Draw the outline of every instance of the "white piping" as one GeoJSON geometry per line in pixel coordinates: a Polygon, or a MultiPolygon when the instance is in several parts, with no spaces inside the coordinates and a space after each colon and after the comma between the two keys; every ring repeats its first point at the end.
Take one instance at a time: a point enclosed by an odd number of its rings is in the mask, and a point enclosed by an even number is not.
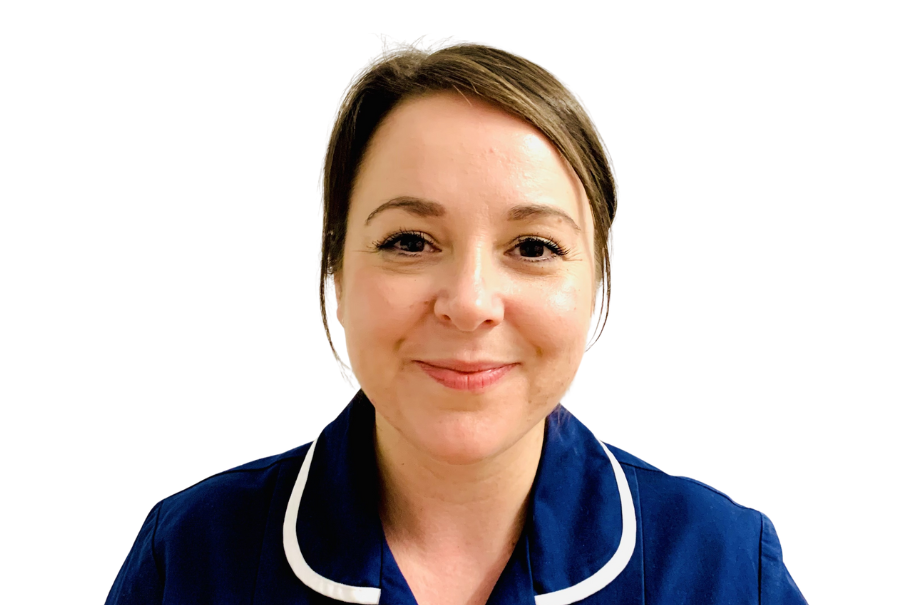
{"type": "MultiPolygon", "coordinates": [[[[309,566],[302,555],[296,532],[296,527],[301,498],[306,484],[317,439],[315,439],[307,452],[290,496],[283,525],[283,541],[285,554],[294,573],[304,584],[320,594],[339,601],[364,605],[378,605],[380,598],[381,588],[351,586],[332,581],[320,575],[309,566]]],[[[626,567],[634,551],[636,540],[636,523],[633,501],[626,477],[619,463],[604,443],[600,443],[612,465],[620,498],[623,527],[620,542],[616,552],[604,566],[590,577],[568,588],[535,596],[535,605],[569,605],[586,598],[601,590],[618,576],[626,567]]]]}
{"type": "Polygon", "coordinates": [[[625,569],[635,548],[636,536],[636,523],[632,498],[626,477],[619,463],[607,447],[601,442],[602,446],[612,465],[620,498],[623,526],[621,539],[617,550],[608,562],[599,570],[591,576],[580,582],[568,588],[540,595],[535,595],[535,605],[569,605],[586,598],[602,589],[611,582],[625,569]]]}
{"type": "Polygon", "coordinates": [[[284,519],[283,530],[283,544],[288,561],[295,575],[306,585],[321,595],[344,602],[366,605],[378,605],[380,598],[381,588],[351,586],[332,581],[318,574],[306,562],[301,552],[296,531],[296,526],[301,499],[307,480],[314,450],[317,443],[316,438],[306,454],[297,479],[292,490],[284,519]]]}

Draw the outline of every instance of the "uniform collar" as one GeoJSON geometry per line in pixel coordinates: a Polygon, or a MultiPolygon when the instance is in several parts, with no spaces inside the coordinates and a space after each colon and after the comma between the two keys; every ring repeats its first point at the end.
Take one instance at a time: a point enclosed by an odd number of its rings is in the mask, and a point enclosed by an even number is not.
{"type": "MultiPolygon", "coordinates": [[[[529,517],[519,542],[488,603],[525,602],[533,598],[537,605],[568,605],[600,591],[624,570],[634,550],[636,534],[635,510],[626,477],[610,450],[564,408],[560,407],[547,418],[542,455],[530,498],[529,517]]],[[[291,494],[284,519],[283,536],[285,554],[296,576],[311,589],[335,600],[352,603],[415,603],[388,548],[379,518],[377,471],[373,445],[374,408],[361,391],[308,449],[291,494]]]]}

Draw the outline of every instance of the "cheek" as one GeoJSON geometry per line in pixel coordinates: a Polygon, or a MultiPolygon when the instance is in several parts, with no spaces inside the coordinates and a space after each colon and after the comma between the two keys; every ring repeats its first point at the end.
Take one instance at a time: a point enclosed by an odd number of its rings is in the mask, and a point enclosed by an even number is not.
{"type": "Polygon", "coordinates": [[[518,296],[511,298],[508,307],[510,322],[526,349],[524,379],[518,399],[524,401],[530,418],[534,421],[549,413],[562,398],[575,377],[584,354],[587,344],[593,293],[584,283],[591,280],[565,279],[533,285],[529,288],[521,288],[518,296]]]}
{"type": "Polygon", "coordinates": [[[535,349],[539,363],[554,363],[577,366],[585,347],[590,324],[593,293],[578,280],[567,280],[553,287],[549,285],[522,292],[510,302],[509,308],[511,320],[519,324],[522,337],[535,349]]]}
{"type": "Polygon", "coordinates": [[[394,347],[423,315],[426,305],[425,298],[422,292],[423,286],[416,277],[387,274],[373,268],[364,267],[345,274],[343,300],[343,321],[350,356],[356,356],[355,347],[394,347]]]}

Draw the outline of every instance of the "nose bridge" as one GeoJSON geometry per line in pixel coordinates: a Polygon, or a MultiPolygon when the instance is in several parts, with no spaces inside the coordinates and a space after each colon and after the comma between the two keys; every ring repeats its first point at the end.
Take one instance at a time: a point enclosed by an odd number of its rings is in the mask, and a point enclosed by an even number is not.
{"type": "Polygon", "coordinates": [[[502,318],[502,302],[499,291],[500,285],[499,269],[496,265],[490,246],[475,245],[468,247],[453,257],[446,281],[437,301],[437,314],[453,323],[459,330],[472,331],[485,324],[496,325],[502,318]]]}

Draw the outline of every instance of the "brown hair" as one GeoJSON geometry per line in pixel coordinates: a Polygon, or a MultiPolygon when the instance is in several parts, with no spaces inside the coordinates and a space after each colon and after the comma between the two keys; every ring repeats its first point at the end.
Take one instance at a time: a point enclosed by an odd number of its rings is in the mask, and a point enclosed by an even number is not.
{"type": "Polygon", "coordinates": [[[578,101],[552,74],[526,59],[492,47],[473,44],[459,44],[430,52],[407,47],[388,53],[362,72],[352,83],[339,110],[327,149],[323,174],[324,206],[320,285],[320,305],[323,324],[334,356],[339,360],[329,331],[325,299],[327,279],[342,268],[349,204],[354,182],[369,141],[382,121],[402,100],[435,92],[453,91],[478,98],[530,123],[545,135],[573,168],[586,192],[594,222],[596,276],[604,283],[603,312],[599,317],[594,342],[598,339],[608,316],[610,293],[609,231],[616,209],[615,186],[606,151],[592,122],[578,101]]]}

